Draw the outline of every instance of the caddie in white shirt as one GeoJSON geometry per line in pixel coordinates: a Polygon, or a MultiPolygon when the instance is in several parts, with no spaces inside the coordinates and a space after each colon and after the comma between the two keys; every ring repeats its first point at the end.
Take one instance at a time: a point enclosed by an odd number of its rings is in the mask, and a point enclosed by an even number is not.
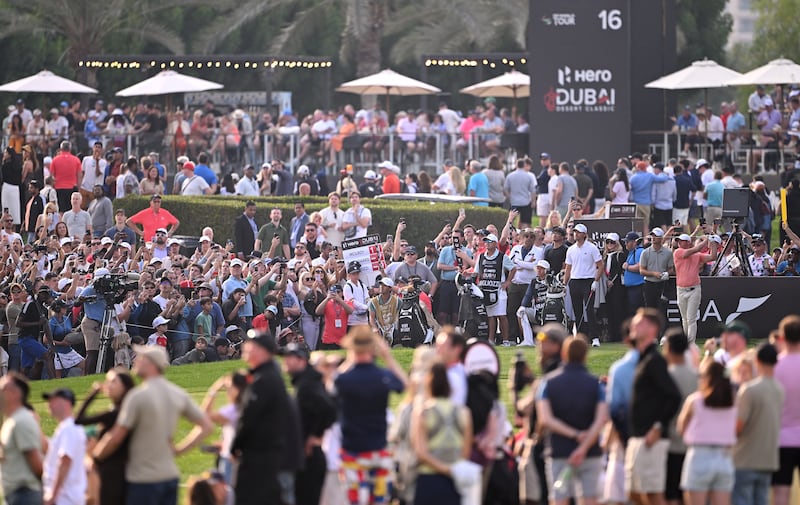
{"type": "Polygon", "coordinates": [[[84,505],[87,486],[87,478],[83,462],[86,454],[86,436],[84,430],[75,424],[73,417],[73,409],[75,401],[74,393],[70,389],[61,388],[42,395],[47,402],[51,415],[59,422],[53,435],[47,444],[42,475],[44,498],[44,503],[48,505],[84,505]]]}

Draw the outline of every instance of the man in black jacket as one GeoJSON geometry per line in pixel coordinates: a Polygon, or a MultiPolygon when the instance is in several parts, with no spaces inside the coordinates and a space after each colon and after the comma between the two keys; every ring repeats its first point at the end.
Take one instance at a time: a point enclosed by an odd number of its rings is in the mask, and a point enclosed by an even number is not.
{"type": "Polygon", "coordinates": [[[308,366],[309,355],[306,346],[291,342],[282,352],[284,368],[291,377],[291,381],[296,393],[296,400],[300,415],[304,445],[305,464],[303,469],[297,473],[295,481],[302,484],[296,488],[296,505],[318,505],[327,469],[325,455],[321,448],[322,437],[326,429],[330,427],[336,419],[337,409],[332,397],[328,394],[322,381],[322,375],[312,367],[308,366]]]}
{"type": "Polygon", "coordinates": [[[258,227],[255,221],[256,207],[256,203],[252,201],[247,201],[243,214],[236,218],[234,224],[234,229],[235,251],[240,259],[244,259],[255,249],[254,244],[258,231],[258,227]]]}
{"type": "Polygon", "coordinates": [[[235,491],[237,505],[285,504],[293,502],[294,482],[292,477],[296,467],[290,459],[299,459],[299,442],[295,448],[297,419],[294,406],[286,390],[279,367],[274,358],[279,349],[275,340],[269,334],[252,332],[243,344],[243,359],[249,367],[249,387],[245,390],[235,436],[231,446],[231,453],[240,461],[235,491]]]}
{"type": "Polygon", "coordinates": [[[668,428],[670,421],[680,407],[681,394],[669,373],[666,361],[657,348],[659,337],[664,326],[664,318],[657,308],[640,308],[636,313],[631,324],[630,336],[640,354],[639,362],[635,370],[630,409],[630,438],[626,449],[625,466],[625,486],[632,502],[638,505],[651,504],[663,504],[666,484],[666,468],[669,444],[668,428]]]}

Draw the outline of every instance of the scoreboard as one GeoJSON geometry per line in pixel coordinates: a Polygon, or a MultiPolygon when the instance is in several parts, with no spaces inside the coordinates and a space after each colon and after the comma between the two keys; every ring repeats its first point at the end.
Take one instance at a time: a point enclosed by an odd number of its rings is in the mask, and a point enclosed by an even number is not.
{"type": "Polygon", "coordinates": [[[528,32],[529,68],[531,79],[531,91],[529,99],[532,153],[549,152],[554,161],[574,161],[585,156],[591,162],[598,158],[613,167],[618,156],[629,153],[631,144],[631,45],[637,43],[631,39],[630,0],[531,0],[528,32]]]}

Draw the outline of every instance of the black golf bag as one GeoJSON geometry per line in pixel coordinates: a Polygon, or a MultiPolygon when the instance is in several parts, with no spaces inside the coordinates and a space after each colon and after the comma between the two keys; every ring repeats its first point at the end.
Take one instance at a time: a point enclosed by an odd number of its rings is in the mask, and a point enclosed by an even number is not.
{"type": "Polygon", "coordinates": [[[429,333],[432,329],[428,326],[427,321],[419,302],[419,290],[415,288],[404,293],[401,300],[395,335],[395,343],[399,343],[404,347],[414,348],[424,343],[429,333]]]}
{"type": "Polygon", "coordinates": [[[548,289],[545,298],[546,300],[542,309],[537,315],[539,320],[539,324],[542,325],[549,323],[557,323],[567,328],[568,321],[565,307],[566,291],[566,287],[563,283],[561,274],[550,277],[548,280],[548,289]]]}
{"type": "Polygon", "coordinates": [[[464,332],[467,338],[474,337],[481,339],[488,340],[489,336],[489,331],[488,316],[483,296],[477,296],[472,290],[473,284],[473,278],[459,275],[458,274],[455,280],[460,299],[459,308],[459,325],[464,332]]]}

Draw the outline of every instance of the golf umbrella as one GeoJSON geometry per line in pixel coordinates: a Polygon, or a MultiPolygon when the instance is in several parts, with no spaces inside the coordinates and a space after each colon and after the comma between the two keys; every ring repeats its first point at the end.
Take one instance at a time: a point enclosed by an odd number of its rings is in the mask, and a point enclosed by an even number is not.
{"type": "Polygon", "coordinates": [[[711,60],[703,59],[705,60],[696,61],[687,67],[671,74],[662,77],[646,84],[645,87],[650,88],[670,90],[701,89],[715,88],[720,87],[727,86],[731,80],[741,76],[741,74],[729,68],[722,66],[711,60]]]}
{"type": "Polygon", "coordinates": [[[390,69],[385,69],[377,73],[341,84],[336,90],[341,92],[345,92],[363,95],[385,95],[387,103],[387,113],[389,108],[389,96],[393,95],[398,96],[407,96],[433,94],[440,92],[439,88],[395,72],[390,69]]]}
{"type": "Polygon", "coordinates": [[[0,86],[0,92],[8,92],[21,93],[25,92],[38,93],[77,93],[98,94],[97,90],[75,81],[58,76],[47,70],[42,70],[41,72],[25,78],[10,82],[0,86]]]}
{"type": "Polygon", "coordinates": [[[515,70],[504,74],[470,86],[459,90],[463,93],[479,97],[486,97],[521,98],[528,97],[530,92],[530,76],[515,70]]]}
{"type": "Polygon", "coordinates": [[[757,68],[730,80],[727,84],[731,86],[780,84],[800,83],[800,65],[788,59],[781,58],[771,61],[765,65],[757,68]]]}
{"type": "Polygon", "coordinates": [[[122,97],[163,95],[181,93],[200,92],[215,89],[222,89],[224,86],[218,83],[181,74],[171,70],[165,70],[150,78],[117,92],[116,95],[122,97]]]}

